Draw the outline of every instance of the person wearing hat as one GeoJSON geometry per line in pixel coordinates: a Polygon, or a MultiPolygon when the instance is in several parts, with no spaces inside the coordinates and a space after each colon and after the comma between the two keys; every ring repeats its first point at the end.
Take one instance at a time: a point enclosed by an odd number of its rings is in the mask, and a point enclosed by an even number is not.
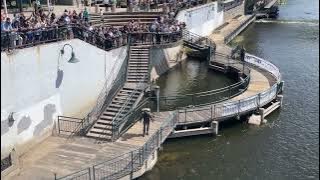
{"type": "Polygon", "coordinates": [[[153,117],[151,113],[151,110],[148,108],[144,108],[143,110],[142,108],[142,112],[143,126],[143,137],[146,135],[144,134],[148,135],[149,128],[150,122],[151,119],[152,121],[153,117]]]}

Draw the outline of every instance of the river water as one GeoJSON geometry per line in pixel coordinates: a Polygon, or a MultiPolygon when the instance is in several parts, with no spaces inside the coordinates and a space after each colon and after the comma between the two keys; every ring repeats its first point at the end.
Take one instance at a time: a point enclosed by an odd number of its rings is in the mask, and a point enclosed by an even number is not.
{"type": "MultiPolygon", "coordinates": [[[[280,15],[278,20],[257,22],[251,25],[231,43],[234,44],[243,44],[248,52],[269,60],[279,67],[285,82],[283,108],[273,113],[267,117],[267,124],[257,127],[242,123],[233,124],[219,132],[219,136],[215,137],[209,136],[199,136],[180,139],[166,140],[156,165],[152,170],[139,179],[144,180],[184,180],[239,179],[244,180],[259,179],[274,180],[319,179],[319,46],[319,0],[289,0],[280,6],[280,15]]],[[[188,69],[185,79],[199,77],[193,67],[200,67],[194,62],[187,65],[188,69]]],[[[168,87],[173,83],[177,86],[182,86],[178,83],[184,83],[182,76],[176,81],[170,81],[162,91],[167,92],[179,93],[181,89],[176,92],[168,87]]],[[[192,89],[202,88],[199,84],[207,86],[206,78],[198,79],[198,86],[192,89]]],[[[163,82],[159,84],[167,84],[163,82]]]]}

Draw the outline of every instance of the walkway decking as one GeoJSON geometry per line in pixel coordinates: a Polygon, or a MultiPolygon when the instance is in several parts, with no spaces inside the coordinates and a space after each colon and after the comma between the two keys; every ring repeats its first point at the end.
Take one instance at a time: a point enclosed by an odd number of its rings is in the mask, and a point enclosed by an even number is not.
{"type": "Polygon", "coordinates": [[[82,137],[74,137],[68,140],[67,138],[54,136],[50,137],[24,155],[22,157],[20,161],[20,173],[12,177],[8,177],[8,180],[22,180],[33,179],[50,180],[54,179],[54,173],[57,173],[59,177],[87,168],[93,165],[113,158],[139,148],[159,129],[164,119],[168,117],[171,112],[164,112],[162,113],[155,113],[156,119],[151,123],[148,136],[143,137],[142,134],[143,127],[141,122],[138,122],[133,126],[115,142],[104,142],[98,141],[92,138],[82,137]]]}

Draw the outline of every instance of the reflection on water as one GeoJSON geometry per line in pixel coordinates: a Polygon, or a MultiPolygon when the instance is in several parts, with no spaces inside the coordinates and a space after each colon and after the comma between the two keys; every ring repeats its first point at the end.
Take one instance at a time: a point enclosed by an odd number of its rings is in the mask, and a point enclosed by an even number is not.
{"type": "Polygon", "coordinates": [[[158,79],[156,83],[160,86],[160,96],[172,96],[168,98],[161,98],[161,102],[160,104],[161,110],[171,110],[177,107],[184,107],[190,105],[197,105],[210,102],[219,100],[231,94],[234,94],[238,92],[238,87],[234,88],[231,92],[227,91],[206,96],[192,95],[191,94],[217,89],[228,86],[237,82],[236,80],[226,76],[222,73],[216,72],[208,68],[207,62],[198,60],[188,59],[167,73],[163,75],[158,79]]]}

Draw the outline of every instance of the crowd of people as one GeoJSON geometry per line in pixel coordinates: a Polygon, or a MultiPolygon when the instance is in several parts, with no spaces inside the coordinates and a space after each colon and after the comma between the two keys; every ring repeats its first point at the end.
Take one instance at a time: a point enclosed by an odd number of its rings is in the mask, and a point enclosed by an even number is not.
{"type": "Polygon", "coordinates": [[[78,12],[65,10],[61,16],[57,16],[54,12],[45,13],[40,7],[27,18],[24,13],[14,14],[12,19],[1,14],[1,43],[1,48],[4,49],[10,47],[26,46],[44,42],[76,37],[107,49],[114,47],[118,47],[127,43],[128,34],[130,34],[131,42],[144,41],[159,43],[162,41],[171,41],[177,39],[181,34],[181,29],[185,28],[185,23],[181,23],[174,19],[174,14],[170,12],[165,15],[159,17],[150,24],[146,24],[133,20],[124,26],[106,26],[102,25],[98,26],[94,26],[90,21],[88,10],[86,8],[82,11],[78,12]]]}

